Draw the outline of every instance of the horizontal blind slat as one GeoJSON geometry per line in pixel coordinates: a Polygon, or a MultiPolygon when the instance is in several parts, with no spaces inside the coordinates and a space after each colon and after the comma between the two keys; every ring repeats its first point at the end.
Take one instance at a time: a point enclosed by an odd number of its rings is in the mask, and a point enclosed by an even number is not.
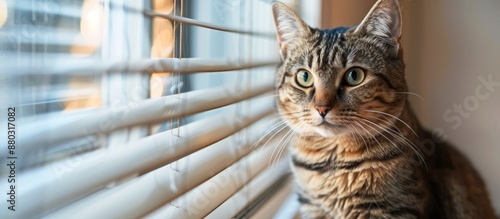
{"type": "MultiPolygon", "coordinates": [[[[237,151],[235,151],[234,139],[227,138],[203,150],[177,161],[176,165],[182,173],[174,170],[169,166],[165,166],[150,173],[132,182],[113,188],[104,195],[92,201],[82,200],[80,205],[76,203],[77,206],[67,210],[63,209],[63,213],[55,212],[54,215],[49,215],[49,218],[67,218],[72,215],[77,214],[81,218],[110,217],[121,218],[128,217],[137,218],[142,216],[157,209],[204,182],[233,164],[252,152],[256,149],[258,149],[257,153],[264,153],[257,147],[269,143],[270,147],[278,142],[284,135],[283,131],[268,142],[264,138],[258,146],[254,144],[256,141],[243,145],[237,147],[237,151]],[[112,210],[117,208],[130,209],[117,212],[112,210]],[[134,206],[142,205],[140,209],[134,208],[134,206]]],[[[248,128],[251,132],[259,130],[259,124],[255,124],[248,128]]],[[[271,152],[266,149],[265,153],[271,152]]]]}
{"type": "Polygon", "coordinates": [[[107,73],[133,73],[142,72],[146,73],[159,72],[174,72],[184,74],[207,72],[215,72],[232,71],[269,66],[275,66],[279,64],[279,60],[253,60],[245,63],[240,60],[214,59],[190,58],[184,58],[180,59],[176,58],[147,59],[139,60],[113,61],[100,61],[84,59],[77,59],[73,58],[65,60],[49,61],[34,65],[30,57],[19,59],[0,54],[5,58],[7,64],[1,67],[7,72],[16,72],[8,77],[30,76],[73,75],[97,75],[107,73]]]}
{"type": "MultiPolygon", "coordinates": [[[[290,170],[289,170],[287,162],[282,162],[278,165],[283,165],[283,167],[279,167],[274,169],[266,170],[266,172],[258,176],[249,183],[244,188],[240,190],[234,195],[229,198],[203,219],[235,218],[248,218],[247,211],[245,214],[241,214],[243,210],[251,204],[252,206],[252,210],[258,210],[259,206],[257,205],[262,205],[260,198],[264,196],[268,197],[277,193],[277,191],[269,191],[270,187],[275,190],[289,183],[290,179],[288,174],[290,170]]],[[[269,219],[273,217],[265,217],[269,219]]]]}
{"type": "Polygon", "coordinates": [[[5,54],[15,52],[7,50],[13,43],[17,43],[17,46],[21,46],[22,44],[29,45],[46,45],[47,47],[80,45],[81,46],[95,46],[95,43],[89,42],[82,39],[75,39],[80,32],[73,30],[68,30],[60,28],[49,27],[39,26],[36,27],[37,34],[43,36],[43,42],[35,41],[31,38],[25,37],[16,37],[15,40],[11,37],[23,32],[23,29],[27,28],[24,26],[16,26],[8,28],[0,30],[0,51],[5,54]]]}
{"type": "MultiPolygon", "coordinates": [[[[71,159],[45,166],[37,170],[19,175],[19,187],[24,189],[19,190],[18,198],[24,200],[23,205],[19,207],[18,215],[23,218],[36,216],[45,211],[53,209],[97,190],[106,184],[116,179],[139,172],[147,172],[163,166],[190,154],[229,136],[274,112],[274,108],[270,104],[254,109],[243,121],[235,121],[226,115],[216,116],[180,127],[180,133],[186,134],[187,138],[177,137],[168,132],[153,135],[136,141],[130,142],[122,147],[114,147],[88,155],[89,159],[75,161],[71,159]],[[40,205],[38,201],[40,197],[44,197],[44,206],[40,205]],[[62,166],[68,163],[72,164],[70,167],[62,166]]],[[[7,213],[8,209],[0,209],[2,215],[7,213]]],[[[0,182],[0,185],[6,187],[6,182],[0,182]]]]}
{"type": "MultiPolygon", "coordinates": [[[[167,121],[170,119],[189,115],[221,107],[248,99],[272,91],[273,85],[269,83],[262,83],[252,87],[252,89],[244,94],[240,94],[234,91],[234,87],[224,87],[215,89],[203,90],[199,90],[160,98],[147,100],[136,103],[128,103],[124,106],[108,109],[103,111],[77,117],[72,116],[67,118],[55,117],[45,120],[20,125],[23,135],[19,135],[17,143],[18,146],[17,153],[26,153],[74,139],[95,134],[102,135],[114,130],[136,125],[156,123],[167,121]],[[46,124],[51,124],[49,131],[54,134],[47,134],[46,124]]],[[[7,151],[0,151],[1,155],[6,155],[7,151]]]]}
{"type": "MultiPolygon", "coordinates": [[[[226,27],[205,22],[194,19],[171,14],[164,13],[156,11],[148,10],[141,10],[137,8],[126,6],[120,5],[121,7],[116,8],[123,8],[124,11],[131,13],[138,14],[142,14],[149,17],[159,17],[173,21],[175,21],[186,24],[215,30],[233,33],[250,35],[260,37],[265,37],[274,39],[275,37],[274,33],[263,32],[244,30],[226,27]]],[[[81,10],[79,7],[63,5],[59,10],[39,10],[41,9],[27,6],[24,4],[19,4],[15,6],[16,10],[28,12],[32,13],[35,12],[41,12],[47,14],[68,18],[79,19],[81,16],[81,10]]]]}
{"type": "MultiPolygon", "coordinates": [[[[281,206],[277,210],[274,216],[276,218],[298,218],[299,211],[300,207],[300,204],[298,200],[298,194],[294,192],[290,192],[286,198],[282,202],[281,206]]],[[[293,185],[293,181],[289,184],[293,185]]]]}
{"type": "Polygon", "coordinates": [[[231,28],[220,26],[197,20],[169,14],[162,13],[154,11],[146,11],[143,13],[147,16],[164,18],[172,21],[176,21],[180,22],[184,24],[192,25],[205,28],[221,31],[233,33],[242,34],[261,37],[265,37],[275,39],[275,36],[276,37],[274,33],[262,32],[242,30],[231,28]]]}
{"type": "Polygon", "coordinates": [[[273,153],[274,147],[267,147],[260,152],[249,158],[246,163],[250,165],[249,170],[241,170],[235,165],[217,175],[211,180],[206,182],[185,195],[179,198],[178,202],[188,207],[186,209],[169,206],[157,214],[162,216],[156,218],[187,218],[202,218],[206,216],[234,194],[261,174],[265,175],[264,177],[274,182],[286,174],[288,174],[288,164],[287,159],[281,159],[277,165],[263,172],[268,165],[273,153]],[[208,193],[207,191],[211,192],[214,187],[219,189],[217,194],[208,193]],[[203,200],[203,204],[198,203],[203,200]]]}
{"type": "MultiPolygon", "coordinates": [[[[293,190],[293,183],[289,182],[283,185],[276,191],[274,191],[274,193],[270,198],[260,205],[258,209],[255,209],[255,212],[250,212],[253,214],[249,217],[244,217],[247,218],[257,219],[264,218],[279,218],[277,214],[281,207],[288,196],[293,190]]],[[[289,217],[292,218],[294,217],[289,217]]]]}
{"type": "Polygon", "coordinates": [[[42,13],[46,15],[56,16],[60,16],[68,18],[80,19],[82,10],[81,5],[73,4],[67,4],[68,2],[63,3],[65,4],[60,4],[60,2],[35,2],[39,4],[34,6],[30,0],[26,1],[20,0],[16,0],[17,4],[13,4],[14,8],[11,8],[17,12],[26,13],[42,13]]]}

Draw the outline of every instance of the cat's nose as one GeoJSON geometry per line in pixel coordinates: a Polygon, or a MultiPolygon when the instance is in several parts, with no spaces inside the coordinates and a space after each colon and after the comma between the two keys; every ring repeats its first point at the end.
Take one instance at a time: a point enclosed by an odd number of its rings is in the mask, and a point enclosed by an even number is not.
{"type": "Polygon", "coordinates": [[[315,107],[320,115],[324,118],[328,112],[331,108],[327,106],[315,106],[315,107]]]}

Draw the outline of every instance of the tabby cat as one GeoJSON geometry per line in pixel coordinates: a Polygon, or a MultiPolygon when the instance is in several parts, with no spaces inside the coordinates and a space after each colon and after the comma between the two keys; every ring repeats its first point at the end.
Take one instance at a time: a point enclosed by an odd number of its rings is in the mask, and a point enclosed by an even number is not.
{"type": "Polygon", "coordinates": [[[292,155],[291,162],[298,190],[302,218],[495,218],[484,184],[478,174],[464,156],[448,144],[436,140],[420,126],[407,101],[408,89],[405,80],[403,56],[400,45],[401,31],[401,15],[398,0],[379,0],[357,27],[340,27],[333,29],[316,29],[308,26],[290,8],[279,2],[273,4],[273,12],[283,64],[277,69],[277,107],[282,118],[294,131],[297,137],[291,149],[292,155]]]}

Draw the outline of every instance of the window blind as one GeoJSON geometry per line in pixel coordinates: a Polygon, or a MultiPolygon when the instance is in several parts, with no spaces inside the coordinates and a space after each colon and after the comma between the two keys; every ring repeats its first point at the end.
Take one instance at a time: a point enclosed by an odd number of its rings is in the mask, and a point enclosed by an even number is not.
{"type": "MultiPolygon", "coordinates": [[[[292,190],[285,150],[292,135],[274,111],[274,72],[279,62],[271,15],[271,1],[173,0],[132,1],[118,0],[40,0],[0,0],[0,11],[6,18],[0,25],[0,80],[0,108],[5,116],[10,108],[15,109],[15,148],[12,152],[3,141],[0,155],[5,162],[15,160],[14,183],[7,180],[13,172],[4,165],[0,170],[0,188],[9,192],[14,185],[12,202],[3,202],[0,215],[13,218],[219,218],[275,216],[280,206],[287,205],[292,190]]],[[[2,130],[10,120],[2,114],[2,130]]],[[[0,138],[9,139],[3,130],[0,138]]]]}

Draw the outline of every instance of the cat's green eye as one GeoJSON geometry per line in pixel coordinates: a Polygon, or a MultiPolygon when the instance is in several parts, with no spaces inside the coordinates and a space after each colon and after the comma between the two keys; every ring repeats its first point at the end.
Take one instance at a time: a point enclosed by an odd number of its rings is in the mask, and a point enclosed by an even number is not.
{"type": "Polygon", "coordinates": [[[309,72],[305,70],[301,70],[297,72],[296,76],[296,80],[299,85],[305,88],[308,88],[312,86],[313,84],[314,79],[312,74],[309,72]]]}
{"type": "Polygon", "coordinates": [[[362,69],[358,68],[352,68],[348,70],[344,77],[344,79],[347,85],[352,86],[356,86],[362,83],[365,78],[365,73],[362,69]]]}

